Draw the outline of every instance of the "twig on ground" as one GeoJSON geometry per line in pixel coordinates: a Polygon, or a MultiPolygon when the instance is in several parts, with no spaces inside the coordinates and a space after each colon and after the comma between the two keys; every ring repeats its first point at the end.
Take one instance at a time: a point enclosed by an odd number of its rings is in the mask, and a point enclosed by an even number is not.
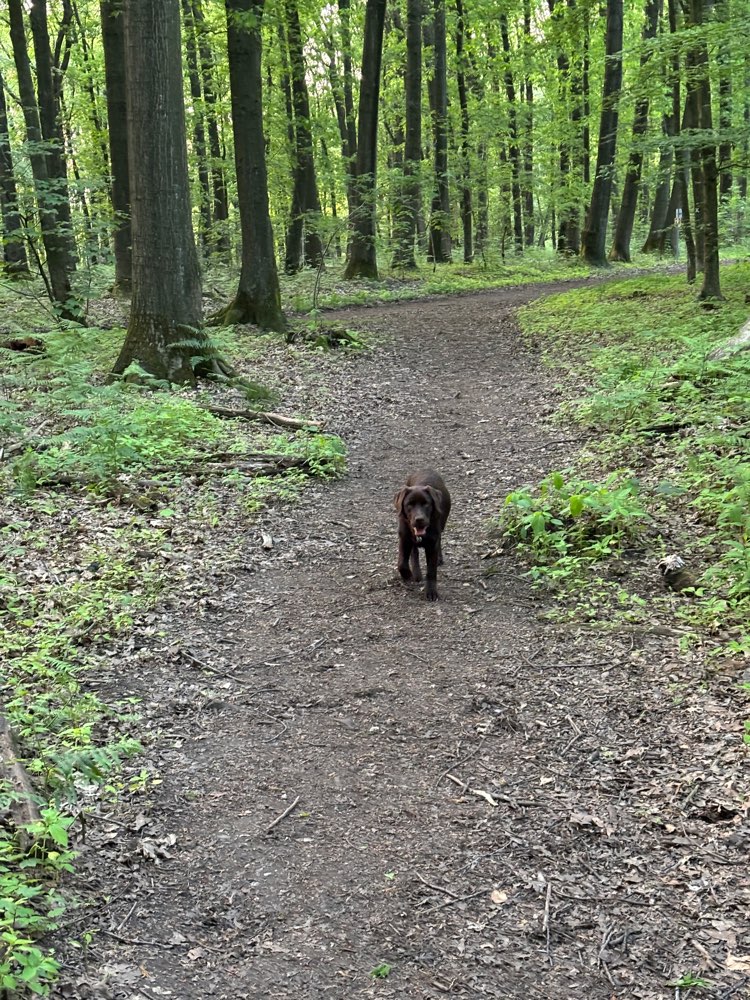
{"type": "Polygon", "coordinates": [[[414,873],[421,883],[428,887],[428,888],[456,899],[460,898],[457,894],[450,890],[433,884],[424,879],[416,870],[414,873]]]}
{"type": "Polygon", "coordinates": [[[453,764],[448,768],[438,777],[433,786],[435,790],[444,778],[448,776],[454,768],[461,767],[482,751],[484,744],[486,738],[483,738],[478,747],[464,758],[453,764]]]}
{"type": "Polygon", "coordinates": [[[300,801],[301,796],[297,796],[293,802],[266,828],[265,833],[268,834],[285,818],[290,814],[300,801]]]}

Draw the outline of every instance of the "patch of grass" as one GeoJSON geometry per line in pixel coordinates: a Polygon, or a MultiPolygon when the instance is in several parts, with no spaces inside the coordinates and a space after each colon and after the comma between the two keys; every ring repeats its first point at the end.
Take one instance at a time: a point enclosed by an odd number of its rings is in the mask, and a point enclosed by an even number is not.
{"type": "Polygon", "coordinates": [[[533,303],[520,311],[523,330],[540,344],[549,365],[575,373],[577,396],[562,409],[559,419],[577,424],[592,434],[591,442],[579,458],[577,476],[584,467],[592,480],[614,466],[640,481],[639,502],[668,542],[656,539],[653,546],[659,555],[666,544],[677,549],[698,573],[697,599],[680,607],[677,614],[688,627],[722,635],[714,644],[714,651],[747,654],[750,649],[750,464],[747,457],[750,440],[750,352],[739,353],[722,360],[708,360],[709,352],[735,334],[748,317],[745,295],[750,279],[749,263],[722,267],[722,286],[727,302],[705,311],[682,277],[642,277],[564,293],[533,303]]]}

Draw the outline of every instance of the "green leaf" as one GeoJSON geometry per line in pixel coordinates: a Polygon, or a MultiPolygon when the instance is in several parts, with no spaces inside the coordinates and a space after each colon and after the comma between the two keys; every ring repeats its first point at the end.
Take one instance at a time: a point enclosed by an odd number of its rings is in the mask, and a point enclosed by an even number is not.
{"type": "Polygon", "coordinates": [[[584,509],[584,497],[579,494],[575,494],[570,497],[569,504],[570,513],[572,517],[577,518],[581,515],[584,509]]]}

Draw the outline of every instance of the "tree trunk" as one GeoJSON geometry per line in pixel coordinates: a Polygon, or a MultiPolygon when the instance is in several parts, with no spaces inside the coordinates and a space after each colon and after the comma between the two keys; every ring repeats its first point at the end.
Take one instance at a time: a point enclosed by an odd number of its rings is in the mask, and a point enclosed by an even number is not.
{"type": "Polygon", "coordinates": [[[509,36],[507,14],[501,13],[500,18],[501,37],[505,59],[504,72],[504,81],[508,105],[509,139],[508,156],[511,169],[511,193],[515,250],[518,253],[522,252],[524,244],[521,186],[521,161],[518,136],[518,113],[514,80],[511,68],[511,50],[509,36]]]}
{"type": "Polygon", "coordinates": [[[20,213],[9,131],[3,78],[0,74],[0,210],[2,215],[3,235],[3,251],[4,273],[9,277],[27,277],[29,271],[23,235],[23,223],[20,213]]]}
{"type": "Polygon", "coordinates": [[[264,0],[226,0],[230,81],[239,209],[242,232],[242,264],[238,290],[234,300],[218,317],[224,323],[253,323],[266,329],[284,331],[286,324],[282,310],[269,207],[263,123],[262,64],[262,36],[261,29],[264,0]]]}
{"type": "Polygon", "coordinates": [[[463,4],[462,0],[456,0],[456,44],[457,80],[461,118],[461,211],[463,238],[463,263],[471,263],[474,257],[473,242],[473,216],[469,142],[470,126],[467,95],[464,46],[465,32],[463,4]]]}
{"type": "Polygon", "coordinates": [[[210,41],[210,29],[206,22],[201,0],[191,0],[192,14],[197,36],[208,139],[213,197],[212,211],[214,234],[211,245],[218,253],[226,253],[231,249],[227,223],[229,216],[229,205],[224,166],[225,158],[221,143],[217,112],[217,101],[214,78],[215,61],[210,41]]]}
{"type": "Polygon", "coordinates": [[[322,263],[324,255],[323,246],[318,230],[321,216],[321,208],[315,170],[310,122],[310,110],[298,7],[296,0],[286,0],[285,4],[294,116],[294,157],[291,220],[287,236],[285,269],[287,273],[292,274],[300,270],[303,262],[308,266],[317,267],[322,263]]]}
{"type": "Polygon", "coordinates": [[[435,178],[429,226],[429,246],[428,259],[438,263],[449,263],[451,258],[450,211],[450,196],[448,174],[448,133],[447,52],[445,0],[433,0],[433,73],[429,86],[432,121],[435,178]]]}
{"type": "Polygon", "coordinates": [[[200,197],[199,210],[201,223],[200,230],[200,242],[205,245],[209,236],[211,225],[211,195],[207,149],[202,101],[202,92],[194,21],[189,0],[182,0],[182,9],[184,28],[186,60],[192,105],[193,123],[193,139],[195,150],[200,197]]]}
{"type": "Polygon", "coordinates": [[[719,147],[719,194],[721,202],[728,200],[732,190],[732,162],[733,144],[729,137],[732,129],[732,63],[731,42],[729,31],[731,25],[730,0],[717,0],[716,7],[717,18],[722,24],[724,36],[720,42],[718,52],[719,76],[719,125],[721,136],[721,143],[719,147]]]}
{"type": "Polygon", "coordinates": [[[195,376],[192,359],[206,350],[202,324],[201,280],[191,221],[181,56],[179,0],[128,0],[124,12],[130,171],[132,185],[133,285],[130,319],[125,342],[114,367],[114,374],[123,374],[134,364],[154,378],[175,383],[194,384],[195,376]]]}
{"type": "Polygon", "coordinates": [[[348,279],[361,278],[378,279],[376,244],[376,182],[377,132],[383,34],[384,30],[386,0],[367,0],[365,19],[357,144],[356,177],[356,206],[353,218],[350,218],[351,232],[351,245],[349,258],[344,277],[348,279]]]}
{"type": "Polygon", "coordinates": [[[414,250],[421,205],[419,170],[422,153],[422,38],[423,0],[407,0],[406,49],[406,68],[404,82],[405,108],[405,134],[403,176],[401,182],[396,212],[395,245],[393,264],[395,268],[416,269],[414,250]]]}
{"type": "Polygon", "coordinates": [[[79,323],[83,322],[83,315],[72,294],[69,267],[71,258],[69,239],[70,234],[63,232],[57,213],[57,200],[52,190],[53,182],[49,177],[39,116],[25,36],[23,0],[8,0],[8,12],[10,24],[10,34],[17,74],[20,100],[22,105],[40,224],[49,275],[49,293],[62,318],[79,323]]]}
{"type": "Polygon", "coordinates": [[[534,211],[534,188],[533,165],[534,138],[533,83],[528,73],[529,54],[534,44],[532,33],[530,0],[524,0],[524,58],[526,67],[523,88],[525,100],[523,162],[523,188],[524,242],[527,247],[533,247],[535,240],[534,211]]]}
{"type": "MultiPolygon", "coordinates": [[[[692,63],[695,73],[694,107],[697,112],[698,145],[697,149],[700,161],[700,194],[702,237],[704,256],[703,284],[698,298],[703,299],[723,299],[720,287],[719,264],[718,197],[718,172],[713,130],[708,48],[703,35],[694,47],[692,63]]],[[[697,27],[703,24],[705,11],[710,10],[711,0],[690,0],[690,19],[692,24],[697,27]]]]}
{"type": "MultiPolygon", "coordinates": [[[[60,121],[60,90],[62,86],[60,67],[53,64],[47,21],[47,0],[32,0],[29,14],[35,55],[39,117],[42,135],[46,145],[45,155],[50,186],[50,195],[55,204],[61,252],[64,256],[65,269],[70,273],[75,271],[77,257],[72,228],[69,190],[62,132],[60,121]]],[[[69,8],[63,13],[68,23],[73,11],[69,8]]]]}
{"type": "Polygon", "coordinates": [[[105,68],[109,145],[112,177],[111,192],[112,205],[115,215],[114,240],[115,272],[115,289],[128,295],[132,286],[132,231],[130,213],[130,179],[128,149],[124,27],[121,0],[103,0],[100,4],[105,68]]]}
{"type": "Polygon", "coordinates": [[[612,172],[615,160],[618,119],[618,107],[622,81],[623,0],[607,0],[606,59],[604,74],[602,108],[598,145],[597,164],[592,197],[582,238],[582,256],[587,262],[596,266],[604,266],[606,262],[606,235],[612,185],[612,172]]]}
{"type": "Polygon", "coordinates": [[[642,36],[644,44],[641,52],[639,86],[643,93],[637,98],[632,133],[632,144],[627,167],[622,198],[616,224],[613,245],[609,256],[610,260],[630,262],[630,244],[635,216],[643,159],[642,140],[648,129],[649,109],[649,98],[645,86],[645,71],[653,51],[649,41],[656,37],[658,27],[661,4],[661,0],[646,0],[645,21],[642,36]]]}

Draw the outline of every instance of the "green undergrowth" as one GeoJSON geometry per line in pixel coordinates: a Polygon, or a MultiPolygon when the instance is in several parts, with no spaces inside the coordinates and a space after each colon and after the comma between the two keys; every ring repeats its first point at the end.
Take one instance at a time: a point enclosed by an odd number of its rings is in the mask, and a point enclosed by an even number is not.
{"type": "MultiPolygon", "coordinates": [[[[125,331],[93,329],[41,333],[45,351],[35,355],[0,348],[0,712],[9,724],[38,799],[41,820],[22,832],[0,822],[0,997],[48,993],[58,968],[45,936],[63,923],[69,903],[64,877],[76,867],[75,842],[89,812],[113,807],[121,796],[142,794],[150,779],[139,764],[138,721],[131,703],[110,704],[97,693],[96,676],[161,599],[178,595],[182,581],[194,580],[194,566],[228,551],[253,516],[267,505],[295,500],[311,476],[335,477],[345,470],[346,454],[341,439],[315,430],[284,433],[274,426],[217,417],[204,407],[215,402],[238,409],[276,403],[277,390],[244,380],[241,386],[192,390],[146,386],[106,379],[125,331]],[[281,475],[253,475],[273,455],[302,463],[281,475]]],[[[239,341],[230,330],[218,333],[218,347],[231,358],[261,354],[267,340],[239,341]]],[[[0,779],[0,817],[7,813],[14,791],[0,779]]],[[[286,347],[293,365],[301,347],[286,347]]]]}
{"type": "Polygon", "coordinates": [[[609,591],[609,602],[635,620],[666,614],[716,654],[748,655],[750,647],[750,352],[740,352],[721,360],[708,360],[711,351],[737,333],[749,315],[745,297],[750,281],[749,263],[722,267],[722,288],[727,300],[705,309],[682,277],[647,276],[571,291],[533,303],[519,312],[524,332],[542,348],[547,363],[560,372],[567,401],[556,417],[573,435],[587,439],[574,468],[548,477],[537,487],[509,495],[498,523],[506,539],[516,541],[532,565],[534,577],[551,583],[565,593],[565,607],[580,615],[597,586],[609,591]],[[664,594],[658,587],[657,562],[667,554],[680,554],[694,579],[685,594],[664,594]]]}

